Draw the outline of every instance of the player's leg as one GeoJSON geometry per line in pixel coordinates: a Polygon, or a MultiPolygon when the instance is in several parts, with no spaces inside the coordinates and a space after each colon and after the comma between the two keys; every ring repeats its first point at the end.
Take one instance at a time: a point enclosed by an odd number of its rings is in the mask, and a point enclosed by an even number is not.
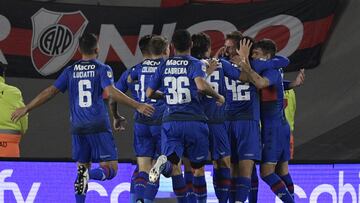
{"type": "Polygon", "coordinates": [[[106,132],[102,132],[104,133],[99,133],[95,134],[87,135],[86,136],[91,148],[91,158],[93,162],[100,162],[99,167],[89,170],[89,177],[90,179],[103,181],[112,179],[116,176],[118,167],[118,154],[117,150],[112,133],[106,132]]]}
{"type": "Polygon", "coordinates": [[[281,132],[282,132],[278,138],[278,142],[281,148],[283,149],[281,154],[279,158],[279,161],[276,167],[276,172],[284,182],[289,192],[295,201],[294,196],[294,185],[291,176],[289,172],[288,163],[291,157],[291,151],[289,145],[291,138],[290,129],[289,125],[286,123],[281,127],[281,132]]]}
{"type": "Polygon", "coordinates": [[[134,123],[134,150],[137,157],[137,164],[139,168],[139,172],[137,177],[135,180],[135,184],[134,188],[136,197],[138,202],[144,202],[144,196],[147,184],[149,180],[149,172],[152,166],[152,161],[155,149],[155,143],[153,143],[150,127],[151,126],[139,123],[134,123]]]}
{"type": "Polygon", "coordinates": [[[77,162],[77,175],[74,184],[75,195],[76,203],[84,203],[85,201],[88,184],[89,176],[88,170],[90,167],[91,155],[91,151],[90,146],[87,140],[84,136],[74,135],[72,135],[72,155],[73,159],[77,162]]]}
{"type": "Polygon", "coordinates": [[[184,166],[184,178],[186,183],[187,191],[188,203],[196,203],[196,197],[194,192],[193,183],[194,176],[193,175],[193,170],[191,166],[191,164],[188,158],[184,157],[183,156],[182,162],[184,166]]]}
{"type": "Polygon", "coordinates": [[[287,161],[285,162],[279,162],[276,168],[276,172],[280,177],[281,179],[285,184],[287,188],[287,189],[294,200],[295,200],[294,193],[294,184],[291,176],[288,169],[288,163],[287,161]]]}
{"type": "Polygon", "coordinates": [[[236,180],[236,202],[245,202],[248,197],[251,187],[251,177],[253,169],[254,164],[254,160],[260,160],[261,156],[260,130],[258,121],[248,120],[240,120],[236,121],[233,127],[234,132],[233,132],[236,138],[237,148],[237,153],[239,161],[238,164],[238,177],[236,180]]]}
{"type": "Polygon", "coordinates": [[[194,176],[193,180],[194,192],[198,203],[206,202],[207,196],[207,191],[205,177],[204,167],[206,160],[208,156],[209,146],[209,141],[208,137],[209,131],[207,124],[203,122],[193,121],[186,121],[184,126],[185,136],[185,150],[188,157],[191,163],[191,165],[194,170],[194,176]]]}
{"type": "Polygon", "coordinates": [[[229,138],[230,143],[231,155],[230,162],[231,160],[230,168],[231,180],[229,192],[229,203],[233,203],[235,202],[236,194],[236,180],[238,176],[238,163],[239,159],[238,158],[237,147],[237,143],[235,135],[235,133],[232,129],[232,126],[236,124],[234,121],[227,121],[225,122],[227,130],[227,131],[229,138]]]}
{"type": "Polygon", "coordinates": [[[257,203],[258,189],[259,182],[257,172],[256,164],[254,164],[254,165],[251,177],[251,187],[249,197],[248,196],[249,203],[257,203]]]}
{"type": "Polygon", "coordinates": [[[181,171],[180,162],[180,157],[183,157],[184,147],[183,149],[184,144],[183,140],[184,136],[183,132],[184,128],[183,122],[179,121],[172,121],[163,123],[162,127],[161,136],[161,149],[163,155],[159,156],[159,157],[154,165],[151,169],[149,175],[149,181],[153,182],[157,181],[161,173],[166,177],[172,177],[173,189],[179,203],[187,202],[186,193],[186,186],[184,178],[181,171]]]}
{"type": "Polygon", "coordinates": [[[229,195],[229,190],[231,181],[230,170],[230,146],[229,137],[224,123],[220,124],[208,124],[209,130],[209,140],[211,156],[213,161],[213,183],[216,195],[220,203],[227,202],[229,195]]]}
{"type": "Polygon", "coordinates": [[[135,187],[134,189],[135,185],[135,181],[138,175],[139,169],[137,164],[136,167],[133,172],[131,177],[130,190],[130,203],[134,203],[136,202],[135,187]]]}
{"type": "MultiPolygon", "coordinates": [[[[152,167],[155,163],[154,159],[155,161],[159,156],[161,153],[161,126],[159,125],[151,125],[150,127],[150,131],[151,133],[153,146],[152,159],[152,163],[150,166],[152,167]]],[[[154,200],[158,191],[159,185],[159,179],[155,182],[148,181],[145,189],[144,196],[144,202],[147,203],[152,203],[154,200]]],[[[147,170],[150,171],[150,170],[151,169],[147,170]]]]}
{"type": "Polygon", "coordinates": [[[260,171],[261,177],[264,182],[269,185],[274,194],[280,198],[283,202],[288,203],[294,203],[293,199],[286,187],[286,186],[282,180],[275,172],[276,165],[279,158],[279,153],[280,153],[278,145],[278,136],[280,132],[280,127],[263,127],[262,133],[263,147],[262,158],[262,162],[260,167],[260,171]]]}

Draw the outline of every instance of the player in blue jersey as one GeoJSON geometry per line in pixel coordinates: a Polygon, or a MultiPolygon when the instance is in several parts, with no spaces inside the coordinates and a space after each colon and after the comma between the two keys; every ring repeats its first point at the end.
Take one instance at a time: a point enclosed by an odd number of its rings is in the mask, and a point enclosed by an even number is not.
{"type": "Polygon", "coordinates": [[[151,81],[151,79],[158,67],[164,62],[164,58],[168,57],[170,52],[168,40],[161,36],[153,36],[149,44],[150,57],[139,64],[141,65],[134,67],[130,73],[128,81],[139,81],[139,101],[143,103],[148,103],[155,107],[155,111],[151,118],[140,114],[135,117],[134,132],[134,148],[136,153],[139,169],[138,180],[135,186],[135,190],[137,198],[137,202],[152,202],[155,198],[159,186],[159,182],[149,182],[149,172],[153,164],[153,160],[159,156],[161,152],[161,130],[162,118],[165,108],[165,104],[163,99],[150,99],[146,97],[146,91],[151,81]]]}
{"type": "Polygon", "coordinates": [[[97,37],[93,34],[85,34],[79,38],[79,50],[83,58],[65,69],[52,86],[44,90],[29,103],[25,107],[17,109],[12,116],[12,120],[16,121],[23,116],[35,108],[40,106],[52,98],[60,92],[69,91],[70,114],[73,151],[73,159],[77,161],[78,165],[77,177],[75,183],[75,192],[76,202],[85,202],[88,179],[101,180],[111,179],[116,175],[117,169],[117,162],[118,156],[112,133],[108,112],[102,95],[105,91],[109,97],[119,102],[127,105],[146,115],[150,116],[154,112],[154,108],[147,104],[141,104],[128,97],[116,89],[113,84],[113,74],[111,68],[97,60],[98,48],[97,37]],[[100,162],[100,167],[90,170],[91,162],[100,162]]]}
{"type": "Polygon", "coordinates": [[[173,188],[179,202],[187,202],[185,181],[182,175],[180,165],[181,158],[184,154],[189,159],[194,170],[194,191],[197,198],[197,202],[206,202],[206,183],[204,177],[204,165],[208,155],[208,128],[206,124],[206,116],[203,111],[201,104],[199,92],[206,95],[212,96],[220,104],[224,103],[224,98],[215,91],[212,88],[205,80],[205,68],[202,62],[190,56],[190,51],[192,44],[190,33],[185,30],[177,30],[172,37],[172,44],[175,49],[175,56],[168,59],[157,69],[146,93],[148,97],[153,98],[161,97],[165,98],[166,106],[163,117],[162,134],[162,156],[160,156],[154,166],[150,171],[149,178],[152,182],[156,181],[161,173],[172,176],[173,188]],[[163,86],[163,95],[155,92],[163,86]]]}
{"type": "MultiPolygon", "coordinates": [[[[227,98],[225,108],[228,132],[230,136],[231,149],[232,174],[232,186],[229,198],[230,202],[245,202],[248,196],[251,186],[251,176],[254,164],[255,161],[259,161],[261,157],[260,128],[259,124],[260,118],[260,113],[259,98],[257,88],[246,80],[234,80],[230,78],[225,78],[227,92],[226,97],[227,98]]],[[[274,61],[263,61],[259,60],[250,62],[256,71],[260,73],[270,68],[274,68],[274,61]]],[[[240,60],[238,55],[233,55],[231,59],[234,64],[241,65],[236,61],[240,60]]],[[[253,40],[248,37],[243,37],[246,39],[253,40]]],[[[241,77],[245,76],[247,74],[241,74],[241,77]]]]}
{"type": "MultiPolygon", "coordinates": [[[[139,102],[139,89],[140,91],[139,81],[128,81],[131,70],[142,64],[140,63],[128,69],[124,72],[114,86],[125,94],[129,90],[133,99],[139,102]]],[[[149,48],[150,41],[153,35],[146,35],[141,37],[138,43],[138,45],[143,56],[143,60],[149,59],[151,56],[149,48]]],[[[113,101],[110,101],[110,106],[112,113],[114,117],[114,121],[113,126],[116,131],[120,130],[120,128],[123,128],[124,120],[118,114],[117,103],[113,101]]],[[[137,178],[139,171],[138,164],[132,174],[130,186],[130,203],[135,203],[137,198],[136,199],[135,184],[142,180],[137,178]]],[[[144,184],[138,184],[141,192],[144,184]]],[[[133,117],[137,117],[138,113],[136,110],[133,117]]],[[[138,133],[135,130],[134,134],[138,133]]]]}
{"type": "MultiPolygon", "coordinates": [[[[288,170],[288,161],[290,158],[290,149],[289,145],[290,135],[290,129],[285,117],[283,108],[284,90],[281,70],[275,68],[266,70],[260,75],[250,68],[250,64],[248,61],[248,56],[251,44],[251,43],[243,41],[241,44],[240,53],[242,69],[247,74],[248,78],[257,88],[261,89],[261,116],[262,132],[261,130],[263,148],[262,155],[262,160],[260,169],[262,179],[270,186],[272,190],[283,202],[288,203],[294,202],[292,194],[294,193],[294,189],[292,180],[288,170]]],[[[251,56],[255,59],[268,60],[274,57],[276,52],[276,44],[270,40],[261,40],[254,44],[251,56]]]]}
{"type": "MultiPolygon", "coordinates": [[[[214,98],[208,96],[203,98],[202,102],[205,114],[208,118],[209,135],[210,145],[210,151],[214,166],[213,175],[213,182],[216,195],[220,203],[227,202],[229,194],[230,180],[230,147],[229,138],[225,124],[225,106],[217,106],[214,98]]],[[[225,77],[235,80],[242,80],[240,70],[229,62],[223,59],[218,59],[215,70],[211,74],[207,76],[207,80],[212,87],[220,94],[224,95],[226,94],[225,81],[225,77]]],[[[193,56],[199,59],[209,59],[211,50],[211,41],[209,36],[204,33],[201,33],[192,35],[193,47],[191,50],[193,56]]]]}

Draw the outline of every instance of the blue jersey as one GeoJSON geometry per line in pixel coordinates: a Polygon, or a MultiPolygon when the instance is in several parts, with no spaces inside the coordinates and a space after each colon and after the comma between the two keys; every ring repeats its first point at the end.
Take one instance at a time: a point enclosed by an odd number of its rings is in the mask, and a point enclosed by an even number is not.
{"type": "MultiPolygon", "coordinates": [[[[252,83],[240,81],[225,77],[226,90],[226,99],[225,106],[226,116],[227,120],[253,120],[260,121],[260,108],[258,91],[256,87],[252,83]]],[[[251,60],[250,63],[251,67],[258,73],[260,74],[265,71],[269,69],[274,69],[274,65],[272,60],[264,61],[266,60],[251,60]]]]}
{"type": "Polygon", "coordinates": [[[163,87],[163,91],[165,95],[166,106],[163,117],[163,122],[170,121],[191,121],[195,120],[200,121],[207,121],[200,102],[200,98],[196,84],[194,79],[198,77],[205,77],[205,70],[206,68],[201,61],[185,54],[184,56],[175,56],[168,59],[157,69],[151,82],[148,86],[154,90],[157,90],[163,87]]]}
{"type": "Polygon", "coordinates": [[[261,119],[263,126],[278,126],[283,124],[286,119],[284,112],[284,85],[282,67],[289,65],[282,63],[275,63],[274,69],[270,69],[263,72],[261,75],[269,80],[269,87],[261,89],[260,94],[261,92],[261,101],[260,105],[261,109],[261,119]]]}
{"type": "Polygon", "coordinates": [[[110,67],[94,59],[95,60],[81,60],[66,68],[55,82],[54,86],[62,92],[69,91],[70,114],[71,114],[70,119],[73,134],[88,134],[104,132],[112,132],[110,124],[109,117],[106,105],[103,99],[103,90],[108,86],[113,84],[113,73],[110,67]]]}
{"type": "MultiPolygon", "coordinates": [[[[146,97],[146,90],[148,87],[152,77],[157,69],[160,65],[160,64],[164,62],[164,59],[146,59],[141,63],[137,66],[131,70],[130,74],[132,81],[138,81],[139,85],[139,101],[143,103],[147,103],[152,105],[155,109],[154,113],[150,118],[142,114],[137,114],[135,120],[140,123],[151,125],[160,125],[165,107],[165,103],[164,100],[160,100],[150,99],[146,97]]],[[[162,89],[159,90],[162,91],[162,89]]]]}
{"type": "Polygon", "coordinates": [[[124,72],[123,72],[121,76],[117,82],[116,81],[115,87],[121,91],[121,92],[125,93],[129,90],[130,90],[132,97],[135,101],[139,101],[138,93],[139,89],[139,85],[137,81],[134,81],[130,83],[127,80],[129,75],[131,71],[131,69],[128,69],[124,72]]]}
{"type": "MultiPolygon", "coordinates": [[[[226,96],[225,77],[225,76],[234,80],[238,80],[240,76],[240,70],[229,62],[224,59],[219,59],[217,68],[212,74],[207,77],[207,81],[214,89],[214,90],[225,97],[226,96]]],[[[204,111],[209,120],[208,119],[208,123],[221,123],[225,121],[225,105],[218,106],[215,99],[209,96],[204,96],[202,101],[203,105],[204,111]]]]}

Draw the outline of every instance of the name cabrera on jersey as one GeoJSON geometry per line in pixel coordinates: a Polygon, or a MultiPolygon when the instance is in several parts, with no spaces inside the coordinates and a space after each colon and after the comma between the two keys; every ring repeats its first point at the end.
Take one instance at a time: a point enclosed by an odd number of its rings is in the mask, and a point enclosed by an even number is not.
{"type": "Polygon", "coordinates": [[[89,134],[103,132],[112,132],[110,124],[108,112],[103,97],[103,90],[108,86],[113,84],[113,73],[110,67],[96,60],[81,60],[66,68],[54,83],[54,86],[63,93],[68,89],[70,109],[70,119],[73,134],[89,134]]]}
{"type": "MultiPolygon", "coordinates": [[[[130,76],[132,81],[136,81],[139,85],[138,96],[140,102],[145,103],[152,104],[155,109],[154,114],[150,117],[144,115],[139,113],[135,115],[135,121],[145,124],[156,125],[161,125],[163,113],[165,109],[165,104],[164,100],[160,100],[150,99],[146,97],[146,91],[153,76],[155,72],[160,65],[160,64],[164,62],[164,59],[147,59],[130,70],[130,76]]],[[[161,87],[159,90],[163,91],[161,87]]]]}
{"type": "MultiPolygon", "coordinates": [[[[240,70],[228,61],[224,59],[219,59],[217,68],[211,75],[207,76],[207,81],[213,88],[217,92],[225,97],[226,96],[225,77],[230,78],[234,80],[238,80],[240,76],[240,70]]],[[[215,99],[209,96],[204,96],[202,101],[203,107],[205,113],[208,118],[208,123],[221,123],[225,121],[225,105],[218,106],[215,99]]]]}
{"type": "Polygon", "coordinates": [[[159,90],[162,86],[165,96],[166,106],[163,117],[163,122],[170,121],[191,121],[195,120],[200,121],[205,121],[207,120],[200,102],[200,98],[197,87],[194,80],[197,77],[201,77],[205,78],[205,70],[206,68],[201,61],[190,56],[186,55],[187,56],[177,56],[167,59],[156,71],[149,85],[153,90],[159,90]]]}

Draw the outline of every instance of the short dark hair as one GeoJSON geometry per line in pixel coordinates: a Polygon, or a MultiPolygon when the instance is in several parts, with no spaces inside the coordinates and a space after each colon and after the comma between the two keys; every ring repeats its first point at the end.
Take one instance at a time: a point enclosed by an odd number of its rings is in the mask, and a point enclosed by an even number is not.
{"type": "Polygon", "coordinates": [[[228,33],[230,34],[226,34],[225,40],[233,40],[235,42],[237,50],[238,48],[239,50],[240,45],[241,44],[239,44],[241,40],[243,37],[243,36],[242,32],[238,31],[234,31],[232,32],[228,33]]]}
{"type": "Polygon", "coordinates": [[[191,47],[192,42],[190,33],[186,30],[179,30],[175,31],[172,37],[172,43],[174,47],[177,51],[183,52],[189,50],[191,47]]]}
{"type": "Polygon", "coordinates": [[[150,34],[148,35],[144,35],[146,36],[141,37],[138,43],[138,45],[142,54],[144,55],[145,54],[150,54],[149,45],[150,41],[154,35],[150,34]]]}
{"type": "Polygon", "coordinates": [[[5,73],[7,68],[7,64],[5,64],[0,61],[0,76],[4,77],[5,75],[5,73]]]}
{"type": "Polygon", "coordinates": [[[168,45],[168,41],[165,37],[161,36],[153,36],[151,40],[150,41],[149,46],[149,50],[151,54],[156,55],[160,55],[164,53],[165,53],[166,50],[168,45]]]}
{"type": "Polygon", "coordinates": [[[272,58],[273,57],[274,57],[277,51],[276,43],[273,41],[269,39],[263,39],[257,42],[253,45],[253,49],[260,49],[266,54],[270,54],[272,58]]]}
{"type": "Polygon", "coordinates": [[[193,45],[191,49],[191,55],[196,58],[201,59],[207,58],[206,57],[205,55],[211,45],[211,40],[209,36],[206,33],[202,32],[201,33],[195,34],[193,34],[191,38],[192,38],[193,45]]]}
{"type": "Polygon", "coordinates": [[[97,43],[97,36],[95,34],[91,33],[84,33],[79,39],[79,45],[80,51],[84,54],[86,54],[91,55],[96,53],[97,43]]]}

